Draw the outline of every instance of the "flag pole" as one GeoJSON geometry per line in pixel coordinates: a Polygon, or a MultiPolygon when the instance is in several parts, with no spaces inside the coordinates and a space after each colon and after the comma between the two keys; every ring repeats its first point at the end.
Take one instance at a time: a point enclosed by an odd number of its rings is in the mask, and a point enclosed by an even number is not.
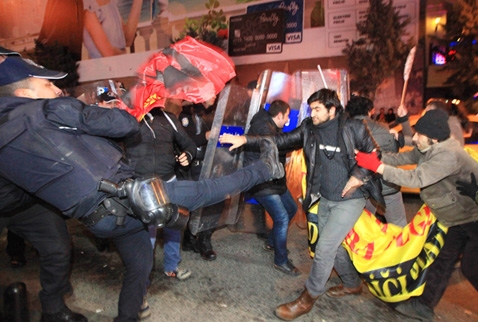
{"type": "Polygon", "coordinates": [[[414,46],[410,51],[407,57],[404,69],[404,87],[403,85],[401,100],[400,105],[403,105],[405,100],[405,96],[411,71],[413,64],[414,59],[416,50],[416,46],[414,46]]]}

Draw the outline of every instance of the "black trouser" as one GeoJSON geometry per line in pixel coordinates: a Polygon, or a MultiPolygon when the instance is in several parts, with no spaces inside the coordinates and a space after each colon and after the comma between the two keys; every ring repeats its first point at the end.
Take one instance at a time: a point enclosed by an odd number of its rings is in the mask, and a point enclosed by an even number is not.
{"type": "Polygon", "coordinates": [[[429,268],[428,274],[426,278],[426,285],[423,293],[419,300],[422,304],[424,304],[431,308],[436,306],[445,292],[450,277],[455,268],[455,265],[460,255],[463,255],[461,261],[461,269],[464,275],[478,292],[478,221],[466,224],[450,227],[445,237],[445,243],[443,247],[435,260],[429,268]]]}
{"type": "Polygon", "coordinates": [[[0,218],[0,233],[5,227],[26,240],[38,251],[40,258],[40,281],[42,288],[39,295],[42,306],[43,312],[48,313],[53,313],[59,311],[64,305],[64,295],[72,290],[69,280],[71,253],[71,239],[64,219],[54,210],[40,204],[36,204],[31,207],[11,217],[6,217],[0,218]]]}

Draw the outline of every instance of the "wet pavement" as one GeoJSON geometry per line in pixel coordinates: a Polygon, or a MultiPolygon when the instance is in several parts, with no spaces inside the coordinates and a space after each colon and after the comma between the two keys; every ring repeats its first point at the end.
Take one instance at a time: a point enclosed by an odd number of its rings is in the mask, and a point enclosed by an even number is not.
{"type": "MultiPolygon", "coordinates": [[[[217,230],[212,237],[214,249],[217,253],[217,260],[208,262],[195,253],[183,252],[181,266],[192,271],[192,276],[184,282],[165,278],[162,272],[163,253],[160,243],[155,249],[155,269],[152,274],[152,284],[148,292],[148,300],[153,315],[145,321],[197,321],[201,322],[228,321],[279,321],[273,314],[275,306],[295,299],[301,292],[312,262],[307,253],[307,235],[303,222],[297,221],[290,226],[288,246],[291,260],[304,273],[298,277],[291,277],[272,269],[272,254],[262,249],[263,243],[254,233],[235,232],[227,228],[217,230]]],[[[117,311],[116,305],[119,294],[121,277],[123,272],[121,260],[113,250],[101,253],[96,250],[92,237],[76,220],[69,220],[68,225],[74,241],[74,260],[71,278],[75,294],[67,300],[69,307],[87,316],[90,322],[111,322],[117,311]]],[[[324,296],[318,299],[310,313],[295,320],[299,322],[311,321],[330,322],[361,321],[415,321],[396,312],[387,304],[374,297],[364,286],[362,295],[335,299],[324,296]]],[[[460,270],[456,268],[445,294],[435,311],[435,321],[450,321],[465,322],[478,321],[478,293],[461,274],[460,270]]],[[[8,257],[3,250],[0,254],[0,297],[6,286],[14,282],[22,281],[27,285],[30,314],[30,321],[39,321],[41,312],[39,300],[38,257],[32,247],[27,246],[27,264],[24,268],[10,269],[8,257]]],[[[413,215],[421,204],[416,196],[406,196],[407,214],[413,215]]],[[[6,230],[0,236],[0,249],[4,250],[6,245],[6,230]]],[[[328,285],[333,286],[340,282],[333,272],[328,285]]]]}

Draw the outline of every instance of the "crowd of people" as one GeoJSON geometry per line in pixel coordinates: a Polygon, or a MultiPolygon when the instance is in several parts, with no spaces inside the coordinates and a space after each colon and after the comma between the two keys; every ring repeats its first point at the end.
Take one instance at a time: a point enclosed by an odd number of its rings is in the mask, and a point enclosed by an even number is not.
{"type": "Polygon", "coordinates": [[[448,230],[443,248],[429,269],[423,295],[398,304],[395,309],[402,314],[425,321],[433,321],[435,307],[441,298],[457,260],[461,259],[461,270],[478,291],[478,210],[477,185],[478,163],[465,151],[450,122],[454,119],[434,101],[428,102],[426,111],[413,130],[408,126],[405,106],[398,109],[396,121],[403,124],[403,136],[397,136],[378,120],[373,120],[373,102],[366,97],[352,96],[344,108],[335,91],[323,88],[314,93],[307,99],[311,114],[294,130],[282,134],[282,128],[289,122],[290,106],[282,100],[273,101],[267,110],[261,109],[252,119],[246,136],[223,134],[218,141],[231,145],[230,152],[244,146],[245,166],[231,174],[211,179],[200,179],[199,175],[211,128],[209,108],[213,111],[215,98],[191,107],[173,99],[168,100],[165,109],[154,108],[139,122],[125,110],[116,108],[120,98],[111,93],[104,93],[98,97],[98,105],[89,105],[70,97],[63,97],[52,81],[66,77],[65,73],[49,70],[30,63],[14,52],[0,47],[0,194],[0,226],[26,240],[37,249],[40,259],[42,321],[87,321],[86,317],[68,309],[63,297],[72,290],[69,280],[71,243],[64,218],[77,218],[99,239],[113,242],[126,268],[119,297],[116,322],[135,321],[148,316],[147,288],[152,267],[157,230],[162,228],[164,236],[164,273],[168,278],[187,279],[193,272],[179,266],[182,251],[196,251],[207,262],[216,259],[211,240],[214,228],[194,235],[186,229],[189,211],[220,202],[232,195],[248,191],[271,216],[272,228],[263,249],[274,253],[273,268],[294,278],[303,274],[290,260],[287,245],[288,227],[298,208],[286,184],[284,168],[286,153],[302,148],[306,167],[306,184],[302,207],[305,213],[318,204],[317,223],[319,234],[312,265],[300,297],[276,307],[275,314],[279,319],[292,320],[311,311],[321,295],[336,298],[361,294],[363,283],[342,243],[365,208],[382,217],[388,223],[403,227],[407,224],[400,186],[421,188],[421,198],[448,230]],[[329,288],[327,284],[332,270],[336,271],[343,283],[329,288]],[[405,164],[417,164],[412,171],[396,167],[405,164]],[[398,152],[407,143],[415,147],[407,152],[398,152]]]}

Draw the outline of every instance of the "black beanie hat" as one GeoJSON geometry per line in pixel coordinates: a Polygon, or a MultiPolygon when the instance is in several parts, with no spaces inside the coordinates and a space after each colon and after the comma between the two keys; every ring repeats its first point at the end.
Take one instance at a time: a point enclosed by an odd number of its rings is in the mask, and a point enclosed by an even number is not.
{"type": "Polygon", "coordinates": [[[448,116],[447,112],[441,109],[435,109],[427,112],[419,119],[415,126],[415,130],[419,133],[427,136],[432,139],[436,139],[440,141],[446,140],[450,135],[450,129],[448,123],[448,116]]]}

